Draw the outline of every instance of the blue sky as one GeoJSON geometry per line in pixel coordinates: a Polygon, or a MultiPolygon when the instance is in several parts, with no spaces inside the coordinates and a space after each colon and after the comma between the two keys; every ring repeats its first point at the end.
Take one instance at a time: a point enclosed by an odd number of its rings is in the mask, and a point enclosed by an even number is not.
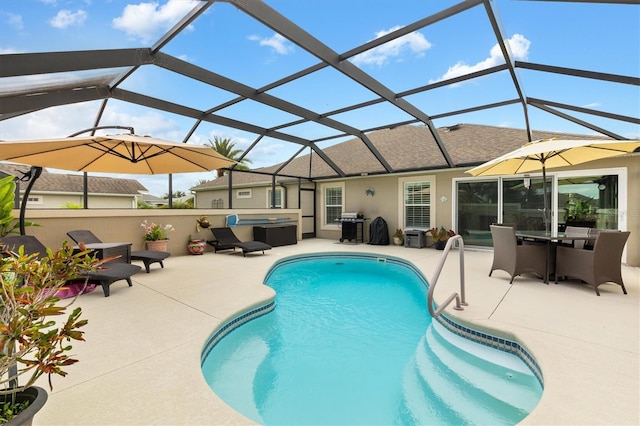
{"type": "MultiPolygon", "coordinates": [[[[640,6],[618,5],[501,0],[495,2],[516,60],[640,77],[640,6]]],[[[79,0],[16,0],[0,2],[0,54],[149,47],[197,3],[189,0],[145,2],[79,0]]],[[[400,39],[353,58],[352,62],[396,93],[504,62],[482,7],[475,8],[412,33],[400,39]]],[[[216,3],[162,51],[255,88],[320,62],[313,56],[227,3],[216,3]]],[[[450,1],[398,0],[266,0],[267,4],[337,52],[343,52],[458,3],[450,1]]],[[[639,118],[640,114],[640,88],[634,86],[606,83],[519,70],[519,77],[528,96],[639,118]]],[[[333,69],[325,69],[309,77],[272,90],[268,93],[321,114],[375,97],[333,69]]],[[[431,116],[517,96],[507,73],[498,73],[458,85],[409,96],[405,99],[431,116]]],[[[92,126],[99,101],[50,109],[0,122],[0,139],[11,140],[63,137],[92,126]]],[[[237,97],[228,92],[186,80],[158,67],[144,67],[120,87],[203,110],[237,97]]],[[[131,126],[139,133],[181,142],[193,124],[193,120],[110,100],[101,123],[131,126]]],[[[520,105],[433,120],[436,127],[465,123],[525,128],[520,105]]],[[[247,100],[235,106],[219,111],[220,115],[269,127],[295,120],[294,116],[247,100]]],[[[380,105],[332,117],[361,129],[410,119],[403,111],[380,105]]],[[[287,159],[300,147],[279,140],[264,138],[249,155],[254,167],[267,166],[287,159]]],[[[240,149],[248,147],[258,135],[210,124],[201,124],[188,142],[202,144],[215,136],[232,138],[240,149]]],[[[589,134],[593,131],[532,108],[530,115],[532,129],[589,134]]],[[[630,139],[640,137],[640,126],[571,113],[630,139]]],[[[292,127],[285,132],[311,139],[332,136],[334,131],[312,123],[292,127]]],[[[137,178],[156,196],[168,192],[165,176],[121,176],[137,178]]],[[[173,189],[186,191],[200,179],[213,179],[213,173],[175,175],[173,189]]],[[[25,79],[0,79],[0,93],[15,84],[25,84],[25,79]]],[[[318,143],[321,147],[345,140],[318,143]]]]}

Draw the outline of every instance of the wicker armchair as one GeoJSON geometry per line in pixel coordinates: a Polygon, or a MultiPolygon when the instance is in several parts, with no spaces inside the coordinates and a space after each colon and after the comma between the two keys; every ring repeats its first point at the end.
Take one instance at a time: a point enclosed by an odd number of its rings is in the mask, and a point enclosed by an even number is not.
{"type": "Polygon", "coordinates": [[[559,246],[556,255],[556,284],[560,277],[579,279],[595,289],[596,295],[600,297],[599,286],[608,282],[614,283],[622,287],[623,293],[627,294],[621,275],[621,259],[624,246],[631,232],[609,231],[600,231],[592,250],[581,249],[559,246]]]}
{"type": "Polygon", "coordinates": [[[518,245],[514,227],[508,226],[490,225],[494,249],[494,257],[489,276],[491,276],[494,270],[502,270],[508,273],[511,277],[510,283],[512,283],[515,277],[524,273],[532,273],[544,277],[546,270],[546,262],[547,250],[545,245],[526,244],[518,245]]]}

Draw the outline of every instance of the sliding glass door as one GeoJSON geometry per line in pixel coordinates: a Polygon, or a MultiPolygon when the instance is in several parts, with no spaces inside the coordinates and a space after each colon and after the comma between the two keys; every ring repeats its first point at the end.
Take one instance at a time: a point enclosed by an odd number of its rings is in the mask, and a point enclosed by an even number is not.
{"type": "MultiPolygon", "coordinates": [[[[494,223],[512,224],[520,230],[545,230],[543,214],[544,203],[541,177],[526,177],[519,176],[476,179],[460,179],[455,182],[457,210],[456,231],[463,236],[465,244],[476,246],[492,246],[489,224],[494,223]]],[[[619,217],[620,201],[619,197],[621,176],[627,176],[619,169],[612,169],[605,171],[611,173],[577,172],[563,172],[547,176],[547,198],[552,226],[562,231],[568,226],[578,226],[603,229],[620,229],[619,217]]]]}

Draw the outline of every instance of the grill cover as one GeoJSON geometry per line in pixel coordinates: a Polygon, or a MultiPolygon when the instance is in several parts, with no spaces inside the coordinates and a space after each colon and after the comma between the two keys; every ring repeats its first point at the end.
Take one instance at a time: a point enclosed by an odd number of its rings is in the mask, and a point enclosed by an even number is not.
{"type": "Polygon", "coordinates": [[[377,217],[371,222],[370,227],[369,240],[369,244],[374,245],[389,245],[390,241],[387,223],[382,217],[377,217]]]}

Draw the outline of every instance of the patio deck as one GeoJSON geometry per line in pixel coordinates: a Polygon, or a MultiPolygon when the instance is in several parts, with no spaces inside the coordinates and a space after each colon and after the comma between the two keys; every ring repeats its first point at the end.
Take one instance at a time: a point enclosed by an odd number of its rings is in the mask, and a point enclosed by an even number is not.
{"type": "MultiPolygon", "coordinates": [[[[238,312],[260,304],[272,296],[272,291],[261,283],[266,272],[275,261],[286,256],[319,251],[361,251],[401,257],[413,262],[429,279],[442,252],[431,249],[416,249],[392,246],[357,245],[322,239],[310,239],[291,246],[275,247],[264,254],[250,255],[206,252],[203,256],[175,256],[166,260],[164,269],[152,268],[149,274],[142,272],[133,277],[133,288],[116,282],[108,299],[99,290],[82,296],[77,301],[89,322],[86,328],[86,342],[73,344],[80,363],[70,367],[66,378],[54,378],[54,388],[45,407],[35,416],[34,425],[193,424],[247,424],[251,422],[225,405],[207,386],[200,372],[200,351],[213,329],[226,322],[238,312]]],[[[574,282],[546,285],[536,278],[518,277],[511,286],[506,273],[497,270],[491,278],[487,276],[492,258],[492,251],[466,251],[465,256],[468,307],[460,313],[447,308],[447,314],[460,322],[514,334],[538,360],[545,378],[545,389],[540,403],[521,424],[640,424],[639,391],[640,343],[640,268],[623,266],[623,277],[629,294],[624,296],[617,285],[601,285],[601,297],[597,297],[592,289],[574,282]]],[[[436,300],[441,300],[458,288],[458,252],[452,252],[436,289],[436,300]]],[[[47,388],[44,379],[39,385],[47,388]]]]}

